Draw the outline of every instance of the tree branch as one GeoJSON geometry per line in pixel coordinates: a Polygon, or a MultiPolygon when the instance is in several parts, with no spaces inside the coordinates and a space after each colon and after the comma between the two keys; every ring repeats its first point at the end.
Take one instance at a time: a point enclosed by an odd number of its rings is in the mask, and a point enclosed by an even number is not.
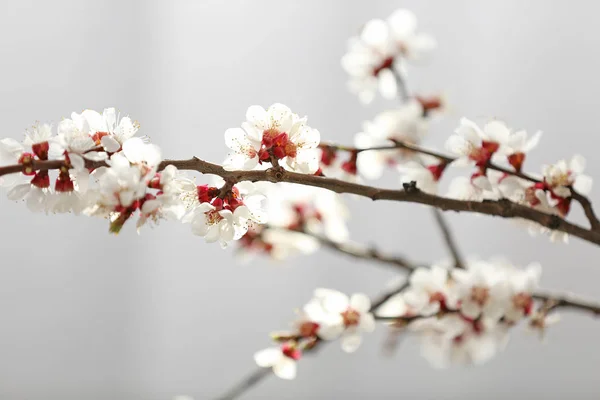
{"type": "Polygon", "coordinates": [[[308,234],[317,239],[324,245],[339,252],[355,258],[371,260],[390,265],[394,267],[406,270],[411,271],[418,267],[401,256],[393,256],[384,254],[374,247],[366,247],[353,243],[338,243],[316,235],[308,234]]]}
{"type": "Polygon", "coordinates": [[[562,293],[554,293],[547,291],[541,290],[536,292],[532,295],[534,299],[545,301],[549,301],[553,303],[552,309],[561,308],[568,308],[591,313],[595,316],[600,316],[600,303],[591,300],[583,299],[575,295],[568,293],[560,294],[562,293]]]}
{"type": "MultiPolygon", "coordinates": [[[[419,146],[399,141],[394,141],[393,145],[373,147],[371,148],[358,148],[327,143],[321,143],[320,146],[323,147],[345,151],[350,151],[359,153],[365,151],[383,151],[388,150],[401,149],[417,153],[431,156],[446,163],[451,163],[457,159],[441,153],[426,149],[419,146]]],[[[589,199],[577,192],[571,187],[571,197],[579,203],[583,209],[593,231],[594,230],[600,230],[600,221],[596,215],[589,199]]],[[[505,174],[517,177],[533,183],[540,183],[540,180],[522,172],[509,169],[495,164],[490,161],[484,167],[501,172],[505,174]]]]}
{"type": "Polygon", "coordinates": [[[433,213],[436,221],[442,232],[442,235],[448,249],[449,250],[454,261],[454,266],[457,268],[466,268],[462,257],[458,249],[458,245],[456,243],[446,220],[442,214],[438,209],[433,209],[433,213]]]}
{"type": "MultiPolygon", "coordinates": [[[[318,187],[331,190],[337,193],[349,193],[369,198],[373,200],[385,200],[417,203],[434,207],[443,211],[463,211],[507,218],[520,218],[535,222],[549,229],[561,231],[589,242],[600,245],[600,231],[591,230],[569,222],[555,215],[548,214],[504,199],[499,200],[469,201],[447,198],[422,192],[415,185],[405,184],[405,190],[383,189],[335,179],[303,174],[287,171],[281,167],[264,170],[238,171],[226,171],[221,166],[194,157],[187,160],[165,160],[159,166],[159,170],[163,169],[168,165],[173,165],[181,170],[191,170],[206,174],[218,175],[231,182],[252,181],[286,182],[318,187]]],[[[64,161],[54,160],[50,161],[33,161],[33,167],[37,170],[44,170],[57,169],[64,165],[64,161]]],[[[22,171],[23,165],[0,167],[0,176],[10,173],[22,171]]],[[[86,167],[95,168],[106,165],[104,162],[87,162],[86,167]]]]}

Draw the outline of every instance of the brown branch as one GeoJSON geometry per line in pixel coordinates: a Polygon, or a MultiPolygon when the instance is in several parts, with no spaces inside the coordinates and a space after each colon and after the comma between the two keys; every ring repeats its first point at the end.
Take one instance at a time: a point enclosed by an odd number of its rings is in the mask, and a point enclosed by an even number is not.
{"type": "Polygon", "coordinates": [[[401,256],[393,256],[381,253],[379,250],[374,247],[364,247],[354,243],[338,243],[316,235],[307,234],[319,240],[324,245],[339,252],[355,258],[371,260],[386,264],[388,264],[393,267],[411,271],[417,268],[417,266],[401,256]]]}
{"type": "MultiPolygon", "coordinates": [[[[451,163],[457,159],[438,152],[426,149],[419,146],[394,140],[392,145],[374,147],[370,148],[358,148],[346,146],[342,146],[335,144],[323,143],[319,146],[323,147],[345,151],[357,152],[370,151],[383,151],[388,150],[401,149],[417,153],[431,156],[440,160],[446,163],[451,163]]],[[[583,209],[593,231],[594,230],[600,230],[600,221],[596,215],[589,199],[577,192],[571,187],[571,197],[579,203],[583,209]]],[[[517,177],[533,183],[540,183],[540,180],[522,172],[513,170],[500,166],[489,161],[484,167],[501,172],[505,174],[517,177]]]]}
{"type": "Polygon", "coordinates": [[[587,197],[582,195],[576,191],[571,187],[571,194],[572,198],[576,200],[581,206],[587,218],[590,223],[592,230],[596,231],[600,230],[600,222],[596,216],[592,205],[590,201],[587,197]]]}
{"type": "Polygon", "coordinates": [[[215,399],[217,400],[232,400],[238,397],[257,384],[272,374],[271,369],[265,368],[257,367],[252,373],[245,377],[238,383],[231,387],[227,392],[220,396],[215,399]]]}
{"type": "MultiPolygon", "coordinates": [[[[191,170],[206,174],[218,175],[231,182],[252,181],[286,182],[318,187],[331,190],[337,193],[345,193],[354,194],[376,200],[385,200],[417,203],[434,207],[443,211],[470,212],[506,218],[520,218],[535,222],[547,228],[564,232],[589,242],[600,245],[600,231],[590,230],[567,221],[555,215],[547,214],[529,207],[512,202],[506,199],[496,200],[470,201],[451,199],[422,192],[415,185],[407,184],[404,190],[383,189],[340,180],[291,172],[280,167],[263,170],[239,171],[226,171],[220,166],[194,157],[187,160],[165,160],[159,166],[159,170],[164,168],[168,165],[173,165],[182,170],[191,170]]],[[[33,166],[36,170],[46,170],[59,168],[64,165],[64,161],[54,160],[50,161],[34,161],[33,166]]],[[[0,175],[21,171],[23,166],[14,166],[0,167],[0,175]]],[[[106,165],[104,162],[87,162],[87,167],[94,168],[106,165]]]]}
{"type": "Polygon", "coordinates": [[[549,302],[552,304],[551,309],[562,308],[568,308],[591,313],[595,316],[600,316],[600,303],[585,299],[580,298],[572,294],[567,293],[563,294],[559,294],[546,291],[536,291],[533,295],[533,299],[549,302]]]}

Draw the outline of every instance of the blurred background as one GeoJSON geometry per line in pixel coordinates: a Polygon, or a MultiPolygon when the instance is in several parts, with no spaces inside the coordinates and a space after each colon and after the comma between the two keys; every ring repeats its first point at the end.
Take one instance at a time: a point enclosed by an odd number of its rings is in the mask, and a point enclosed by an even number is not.
{"type": "MultiPolygon", "coordinates": [[[[346,76],[339,64],[348,40],[368,18],[388,16],[395,8],[406,7],[418,14],[421,30],[436,35],[440,46],[427,64],[410,69],[409,88],[423,94],[445,93],[452,107],[443,120],[435,125],[425,144],[440,148],[462,115],[481,121],[493,117],[504,119],[513,127],[545,131],[541,145],[528,158],[526,169],[537,173],[542,165],[580,152],[589,159],[588,174],[599,178],[597,109],[600,102],[598,5],[592,2],[499,0],[495,1],[254,1],[57,1],[2,0],[0,6],[0,117],[4,124],[2,137],[18,137],[37,120],[54,122],[84,108],[101,109],[112,106],[140,121],[143,130],[171,158],[199,157],[220,163],[227,153],[222,134],[227,128],[239,126],[249,105],[282,102],[309,119],[310,125],[320,130],[324,139],[350,144],[363,121],[396,103],[379,101],[365,108],[346,89],[346,76]]],[[[188,226],[170,222],[138,236],[131,225],[118,237],[109,236],[106,221],[65,216],[36,216],[3,196],[0,200],[1,241],[0,284],[0,399],[101,399],[164,400],[183,393],[198,399],[212,399],[255,368],[252,353],[269,345],[268,332],[287,327],[295,308],[310,298],[313,288],[321,286],[376,295],[395,275],[391,269],[338,256],[326,251],[280,264],[265,259],[241,266],[231,249],[224,251],[191,234],[188,226]]],[[[464,399],[497,398],[599,398],[598,374],[600,321],[567,311],[543,344],[520,327],[515,329],[508,349],[483,367],[434,370],[419,355],[417,341],[407,340],[393,357],[382,355],[383,326],[353,355],[344,354],[336,343],[301,361],[296,381],[264,380],[243,399],[464,399]]],[[[598,249],[574,238],[569,245],[553,245],[544,237],[533,238],[517,226],[497,218],[447,214],[464,253],[485,257],[504,254],[519,265],[539,260],[544,266],[543,285],[600,299],[598,249]]],[[[421,261],[435,261],[448,255],[428,209],[417,205],[347,199],[354,216],[350,224],[353,239],[421,261]]],[[[572,218],[583,223],[582,213],[576,207],[572,218]]],[[[398,185],[391,174],[381,185],[398,185]]],[[[598,201],[598,185],[590,197],[598,201]]]]}

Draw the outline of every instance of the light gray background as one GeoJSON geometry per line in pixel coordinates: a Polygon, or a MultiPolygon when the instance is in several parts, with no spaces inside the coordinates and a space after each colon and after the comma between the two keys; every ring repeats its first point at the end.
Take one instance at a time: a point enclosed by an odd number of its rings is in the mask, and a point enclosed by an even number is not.
{"type": "MultiPolygon", "coordinates": [[[[411,89],[429,93],[444,90],[452,104],[452,112],[436,127],[426,144],[440,147],[461,116],[505,118],[512,126],[545,131],[543,142],[527,162],[528,170],[537,171],[539,165],[581,152],[589,159],[589,174],[600,178],[600,163],[597,159],[600,45],[596,3],[584,1],[217,1],[0,1],[0,113],[3,136],[17,137],[36,120],[55,121],[75,110],[113,106],[141,121],[143,131],[172,158],[198,156],[218,163],[227,154],[222,132],[241,123],[247,105],[283,102],[308,118],[326,139],[350,144],[362,121],[394,103],[380,102],[364,109],[345,88],[346,77],[339,64],[347,39],[370,17],[385,17],[398,6],[405,6],[417,12],[423,30],[435,34],[441,46],[427,66],[411,70],[411,89]]],[[[384,268],[339,257],[326,251],[282,265],[260,261],[242,267],[231,253],[191,235],[188,227],[171,222],[137,236],[130,227],[118,237],[109,237],[105,221],[62,216],[37,217],[3,197],[0,201],[2,260],[0,264],[0,399],[168,399],[183,392],[204,400],[215,396],[254,368],[252,353],[268,345],[268,331],[285,327],[316,285],[376,294],[394,273],[384,268]]],[[[507,351],[484,367],[435,371],[419,356],[415,341],[408,341],[394,358],[381,357],[380,345],[385,331],[380,328],[355,355],[344,355],[336,344],[329,346],[316,358],[308,358],[299,365],[299,378],[291,383],[271,378],[246,395],[245,399],[381,399],[576,398],[597,398],[600,321],[568,313],[544,346],[518,328],[507,351]]],[[[507,221],[469,215],[448,215],[465,252],[488,256],[506,253],[518,264],[538,260],[545,265],[543,281],[549,288],[563,288],[598,298],[598,248],[574,239],[570,245],[552,245],[544,238],[533,238],[507,221]]],[[[351,226],[353,238],[427,262],[447,255],[428,210],[417,205],[385,203],[348,199],[354,214],[351,226]]]]}

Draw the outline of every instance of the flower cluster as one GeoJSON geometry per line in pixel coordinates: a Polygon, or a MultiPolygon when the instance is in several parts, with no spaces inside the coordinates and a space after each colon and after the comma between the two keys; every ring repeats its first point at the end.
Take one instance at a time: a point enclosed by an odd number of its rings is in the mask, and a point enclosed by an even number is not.
{"type": "Polygon", "coordinates": [[[286,183],[270,183],[262,182],[256,184],[266,196],[265,211],[268,221],[268,225],[255,225],[243,236],[240,242],[242,254],[246,257],[259,253],[265,253],[277,260],[284,259],[295,254],[309,254],[315,252],[320,246],[320,238],[338,243],[345,242],[349,235],[346,223],[349,213],[346,207],[338,194],[328,190],[286,183]]]}
{"type": "Polygon", "coordinates": [[[305,351],[311,350],[321,341],[340,339],[342,350],[353,353],[361,344],[361,333],[374,331],[376,319],[386,320],[397,332],[413,333],[421,339],[423,356],[435,366],[441,368],[456,364],[482,364],[506,347],[511,328],[524,319],[529,319],[529,326],[542,333],[546,327],[556,321],[557,314],[548,315],[548,310],[540,307],[537,311],[533,295],[538,286],[541,270],[538,264],[532,264],[521,270],[505,260],[498,260],[470,260],[465,269],[451,269],[442,265],[434,265],[430,268],[420,267],[413,272],[404,288],[373,310],[368,297],[362,294],[356,294],[349,297],[332,289],[317,289],[313,297],[301,310],[289,331],[275,332],[270,336],[279,345],[255,353],[255,362],[261,367],[272,367],[275,374],[284,379],[293,379],[296,374],[296,363],[305,351]]]}
{"type": "Polygon", "coordinates": [[[247,109],[246,120],[241,127],[228,129],[225,133],[225,142],[232,152],[224,163],[224,169],[229,170],[252,170],[265,163],[276,165],[281,160],[287,168],[293,171],[310,174],[316,173],[318,166],[318,153],[317,149],[320,139],[320,133],[306,125],[307,117],[301,118],[286,106],[281,104],[273,104],[266,110],[260,106],[252,106],[247,109]]]}
{"type": "Polygon", "coordinates": [[[456,363],[480,364],[487,361],[504,348],[507,342],[509,329],[525,318],[535,316],[533,293],[537,288],[541,273],[540,264],[531,264],[524,269],[520,269],[503,260],[470,260],[465,269],[449,269],[440,265],[435,265],[430,268],[419,268],[410,276],[408,288],[391,298],[376,311],[377,317],[390,317],[401,316],[408,318],[411,322],[402,322],[402,326],[422,339],[422,353],[435,367],[445,367],[456,363]]]}
{"type": "Polygon", "coordinates": [[[267,220],[267,215],[262,206],[264,196],[253,183],[245,181],[230,186],[222,180],[214,186],[204,185],[197,186],[181,195],[187,201],[189,211],[182,221],[190,224],[194,234],[205,238],[206,242],[219,242],[223,248],[232,240],[238,240],[243,237],[254,224],[264,224],[267,220]]]}
{"type": "MultiPolygon", "coordinates": [[[[502,121],[493,120],[480,129],[473,121],[463,118],[459,127],[446,143],[446,148],[458,156],[453,165],[463,166],[473,165],[476,170],[470,178],[458,177],[451,182],[448,196],[454,198],[479,201],[505,198],[549,214],[565,217],[569,212],[572,199],[573,189],[582,195],[586,195],[591,191],[592,179],[582,173],[585,167],[585,159],[579,155],[574,156],[570,162],[562,160],[553,165],[545,166],[541,177],[528,176],[521,171],[528,152],[537,146],[541,137],[541,131],[530,137],[522,130],[514,132],[502,121]]],[[[556,232],[532,222],[526,222],[531,233],[548,233],[553,240],[567,240],[566,234],[556,232]]]]}
{"type": "Polygon", "coordinates": [[[138,229],[149,221],[157,222],[164,218],[180,218],[185,211],[178,195],[187,182],[173,165],[158,171],[162,156],[159,148],[138,137],[134,137],[140,127],[128,117],[119,118],[114,108],[108,108],[101,114],[92,110],[86,110],[81,113],[72,113],[70,118],[64,119],[59,123],[55,135],[51,124],[39,124],[28,130],[22,143],[9,138],[0,140],[0,163],[4,165],[21,164],[21,172],[3,177],[2,184],[8,188],[8,198],[12,200],[25,200],[30,210],[57,213],[72,213],[109,218],[111,232],[118,233],[126,222],[134,215],[139,214],[138,229]],[[55,161],[55,166],[39,167],[55,161]],[[57,173],[49,170],[57,167],[57,173]]]}
{"type": "Polygon", "coordinates": [[[400,83],[397,78],[405,73],[404,60],[416,61],[436,46],[436,42],[431,36],[417,32],[417,19],[413,13],[404,9],[399,9],[392,13],[385,21],[380,19],[372,19],[366,23],[358,36],[351,39],[348,45],[348,52],[342,57],[342,66],[350,76],[349,87],[352,92],[357,94],[361,102],[366,103],[372,102],[378,89],[384,98],[391,99],[395,98],[398,94],[400,83]]]}
{"type": "Polygon", "coordinates": [[[371,310],[371,302],[365,294],[355,294],[349,297],[342,293],[331,289],[316,289],[313,297],[300,311],[291,331],[273,333],[272,338],[279,346],[265,349],[256,353],[254,357],[257,364],[262,367],[271,367],[275,375],[283,379],[293,379],[296,375],[296,363],[301,357],[304,350],[312,349],[319,341],[340,339],[343,350],[350,353],[356,351],[362,340],[361,336],[363,332],[372,332],[375,328],[375,320],[371,310]]]}

